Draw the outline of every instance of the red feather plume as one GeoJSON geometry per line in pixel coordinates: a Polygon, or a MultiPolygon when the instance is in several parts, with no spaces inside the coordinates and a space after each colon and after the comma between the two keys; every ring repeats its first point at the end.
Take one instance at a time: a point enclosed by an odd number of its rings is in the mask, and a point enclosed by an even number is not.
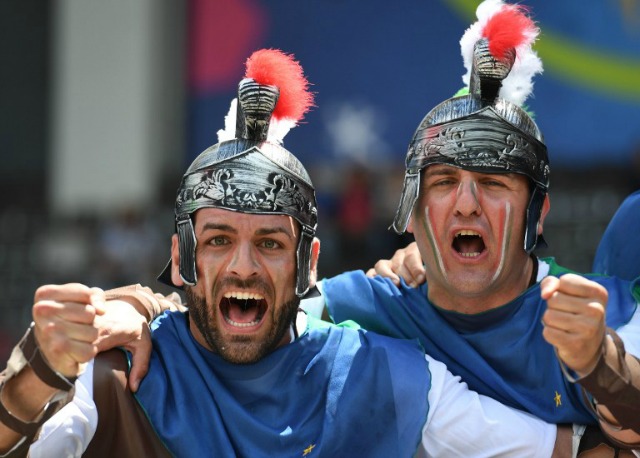
{"type": "Polygon", "coordinates": [[[273,113],[273,119],[290,119],[297,122],[301,120],[314,104],[314,94],[308,90],[310,84],[303,73],[303,69],[293,56],[276,49],[262,49],[253,53],[246,61],[246,78],[251,78],[260,84],[277,86],[280,90],[280,95],[273,113]]]}
{"type": "Polygon", "coordinates": [[[489,40],[489,49],[492,55],[497,59],[503,59],[507,50],[515,48],[529,40],[537,34],[537,28],[533,20],[525,14],[529,11],[525,7],[517,5],[506,5],[503,9],[490,18],[486,24],[481,35],[489,40]]]}

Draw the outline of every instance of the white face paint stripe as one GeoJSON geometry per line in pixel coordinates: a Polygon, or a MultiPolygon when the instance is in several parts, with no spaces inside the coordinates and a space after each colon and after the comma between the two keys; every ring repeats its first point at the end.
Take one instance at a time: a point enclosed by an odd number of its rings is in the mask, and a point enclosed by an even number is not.
{"type": "Polygon", "coordinates": [[[440,251],[437,246],[435,234],[432,227],[429,217],[429,208],[428,206],[424,208],[425,216],[425,220],[427,227],[427,235],[431,243],[432,249],[436,258],[441,273],[446,281],[448,281],[447,274],[446,270],[444,269],[443,260],[440,251]]]}
{"type": "Polygon", "coordinates": [[[503,270],[506,256],[506,248],[508,239],[507,234],[509,226],[510,218],[511,206],[509,202],[506,202],[505,209],[505,218],[503,230],[503,239],[500,256],[500,262],[498,267],[491,281],[492,283],[496,280],[503,270]]]}

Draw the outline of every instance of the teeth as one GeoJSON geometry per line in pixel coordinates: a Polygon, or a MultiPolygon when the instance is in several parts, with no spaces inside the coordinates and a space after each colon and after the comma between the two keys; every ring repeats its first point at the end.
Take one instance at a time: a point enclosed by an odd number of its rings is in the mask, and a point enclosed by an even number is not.
{"type": "Polygon", "coordinates": [[[482,236],[478,233],[474,231],[470,230],[462,230],[457,233],[456,232],[456,237],[465,236],[476,236],[480,237],[482,236]]]}
{"type": "Polygon", "coordinates": [[[239,323],[232,320],[227,317],[224,317],[225,321],[229,324],[235,327],[241,328],[253,326],[257,325],[260,321],[258,320],[246,323],[239,323]]]}
{"type": "Polygon", "coordinates": [[[233,298],[240,300],[246,300],[250,299],[257,300],[261,300],[265,297],[258,293],[232,291],[224,293],[224,298],[228,299],[233,298]]]}
{"type": "Polygon", "coordinates": [[[481,254],[478,252],[470,252],[468,253],[459,253],[461,256],[471,258],[471,257],[475,257],[481,254]]]}

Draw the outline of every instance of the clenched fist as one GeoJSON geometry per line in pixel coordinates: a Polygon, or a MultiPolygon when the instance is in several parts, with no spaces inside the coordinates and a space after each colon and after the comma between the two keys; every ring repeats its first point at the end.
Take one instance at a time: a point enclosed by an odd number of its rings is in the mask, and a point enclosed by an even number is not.
{"type": "Polygon", "coordinates": [[[608,293],[604,287],[583,277],[573,274],[567,274],[560,277],[546,277],[541,283],[541,297],[547,301],[548,306],[542,318],[544,326],[543,335],[546,341],[553,345],[556,349],[559,357],[565,365],[582,376],[588,374],[595,366],[600,356],[606,330],[605,315],[608,293]]]}
{"type": "Polygon", "coordinates": [[[90,288],[84,285],[75,283],[63,285],[48,285],[40,287],[36,292],[32,312],[35,325],[34,330],[40,351],[53,369],[66,377],[75,377],[82,372],[83,365],[94,357],[97,352],[96,340],[99,334],[98,330],[94,323],[95,317],[104,313],[105,294],[100,288],[90,288]]]}

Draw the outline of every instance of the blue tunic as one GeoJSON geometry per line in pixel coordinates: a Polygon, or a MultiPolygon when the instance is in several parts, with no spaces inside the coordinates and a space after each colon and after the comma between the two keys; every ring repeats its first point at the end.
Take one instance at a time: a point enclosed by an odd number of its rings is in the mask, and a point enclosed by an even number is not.
{"type": "MultiPolygon", "coordinates": [[[[368,330],[394,337],[419,339],[428,355],[445,363],[453,374],[458,375],[474,390],[515,408],[527,411],[551,423],[595,423],[595,418],[584,404],[579,386],[566,380],[552,346],[543,339],[541,318],[547,303],[540,298],[540,285],[534,285],[510,303],[491,311],[473,315],[465,315],[440,309],[427,300],[427,284],[417,288],[408,288],[404,282],[398,288],[390,281],[381,277],[367,278],[362,271],[353,271],[323,281],[323,292],[330,315],[334,321],[353,320],[368,330]]],[[[640,295],[640,285],[608,277],[588,276],[607,288],[609,295],[606,320],[609,327],[616,328],[628,321],[635,311],[640,295]]],[[[545,259],[550,266],[550,275],[560,275],[569,271],[560,267],[551,259],[545,259]]]]}
{"type": "Polygon", "coordinates": [[[187,314],[174,312],[160,316],[152,325],[153,347],[149,373],[141,384],[136,396],[166,446],[177,456],[312,457],[362,456],[373,457],[411,457],[417,449],[428,413],[429,369],[423,351],[417,342],[402,341],[359,330],[323,324],[311,319],[309,328],[299,339],[278,349],[256,364],[244,365],[231,364],[200,346],[190,333],[187,314]]]}

